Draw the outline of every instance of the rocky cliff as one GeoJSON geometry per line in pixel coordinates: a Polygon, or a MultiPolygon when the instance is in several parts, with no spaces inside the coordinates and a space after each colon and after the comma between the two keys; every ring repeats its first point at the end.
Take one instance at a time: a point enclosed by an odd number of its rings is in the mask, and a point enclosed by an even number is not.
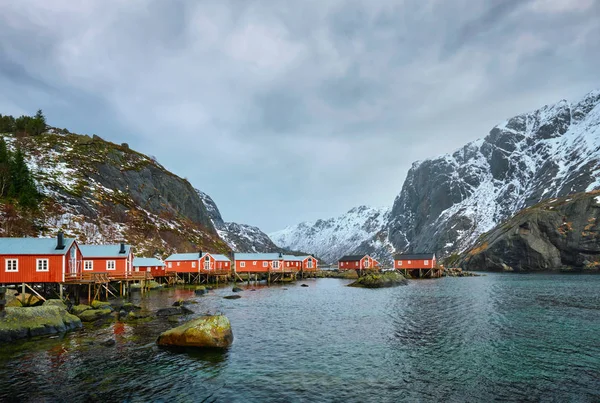
{"type": "Polygon", "coordinates": [[[97,136],[92,137],[73,134],[61,134],[52,131],[36,136],[18,138],[12,135],[2,135],[10,148],[20,147],[23,151],[38,188],[45,197],[39,209],[32,212],[20,211],[7,201],[0,201],[0,236],[53,236],[60,229],[84,243],[94,243],[123,241],[134,244],[138,255],[151,255],[164,256],[176,251],[209,250],[215,252],[227,253],[231,248],[219,236],[210,214],[199,195],[189,182],[168,171],[154,159],[130,149],[126,144],[119,145],[108,142],[97,136]]]}
{"type": "Polygon", "coordinates": [[[560,198],[552,198],[523,210],[507,221],[481,236],[474,246],[465,251],[457,264],[468,270],[515,271],[547,271],[551,270],[574,271],[598,271],[600,267],[600,190],[589,193],[582,193],[560,198]]]}

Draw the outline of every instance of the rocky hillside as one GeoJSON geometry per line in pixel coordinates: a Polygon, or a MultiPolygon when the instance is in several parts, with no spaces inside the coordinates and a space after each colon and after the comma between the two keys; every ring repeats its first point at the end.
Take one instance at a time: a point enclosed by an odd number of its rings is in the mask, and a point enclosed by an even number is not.
{"type": "Polygon", "coordinates": [[[249,253],[262,252],[260,253],[278,252],[283,249],[275,245],[268,235],[261,231],[258,227],[230,222],[224,221],[216,204],[210,196],[196,189],[207,210],[212,223],[221,239],[223,239],[233,251],[249,253]]]}
{"type": "Polygon", "coordinates": [[[232,244],[220,238],[219,233],[213,222],[213,216],[198,193],[188,181],[173,174],[153,159],[130,149],[126,144],[118,145],[105,141],[97,136],[92,137],[67,133],[62,134],[52,131],[36,136],[17,137],[10,135],[1,135],[12,150],[19,146],[26,156],[28,165],[40,191],[45,197],[38,210],[33,212],[21,210],[8,202],[0,203],[0,236],[52,236],[60,229],[86,243],[114,242],[122,240],[134,244],[139,255],[165,256],[175,251],[195,251],[200,249],[223,253],[229,253],[232,244]]]}
{"type": "Polygon", "coordinates": [[[523,210],[507,221],[481,236],[474,246],[465,252],[458,264],[468,270],[517,271],[546,271],[551,270],[574,271],[598,271],[600,267],[600,190],[589,193],[582,193],[560,198],[552,198],[523,210]]]}
{"type": "MultiPolygon", "coordinates": [[[[342,226],[338,232],[335,225],[327,228],[322,236],[318,227],[314,231],[302,224],[286,231],[285,244],[301,239],[307,251],[317,247],[326,239],[333,240],[329,247],[338,247],[334,256],[352,253],[369,253],[388,263],[393,252],[416,252],[435,251],[440,257],[464,250],[473,244],[479,236],[510,217],[516,212],[546,199],[600,188],[600,91],[593,91],[578,101],[570,103],[564,100],[529,113],[518,115],[494,127],[486,137],[468,144],[451,154],[413,163],[400,193],[396,198],[387,219],[373,235],[360,244],[344,242],[346,228],[342,226]]],[[[285,242],[275,233],[273,237],[276,243],[285,242]]]]}
{"type": "Polygon", "coordinates": [[[380,249],[382,245],[372,238],[382,229],[389,217],[389,208],[373,208],[365,206],[361,206],[352,209],[343,215],[325,220],[318,220],[314,222],[304,222],[270,234],[270,238],[278,245],[287,249],[302,250],[320,257],[329,263],[337,262],[338,258],[357,248],[364,243],[372,242],[374,248],[380,249]]]}

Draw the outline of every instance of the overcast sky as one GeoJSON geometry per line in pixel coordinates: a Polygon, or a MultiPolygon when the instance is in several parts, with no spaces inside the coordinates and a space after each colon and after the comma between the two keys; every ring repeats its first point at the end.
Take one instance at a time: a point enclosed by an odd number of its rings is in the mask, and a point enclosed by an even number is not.
{"type": "Polygon", "coordinates": [[[115,143],[127,142],[133,148],[156,157],[165,166],[214,198],[225,220],[257,225],[267,233],[301,221],[338,215],[357,205],[391,206],[413,161],[452,151],[467,142],[485,136],[494,125],[507,118],[565,98],[575,99],[600,86],[600,0],[460,0],[270,1],[62,0],[0,0],[0,114],[32,114],[42,107],[50,124],[81,133],[96,134],[115,143]]]}

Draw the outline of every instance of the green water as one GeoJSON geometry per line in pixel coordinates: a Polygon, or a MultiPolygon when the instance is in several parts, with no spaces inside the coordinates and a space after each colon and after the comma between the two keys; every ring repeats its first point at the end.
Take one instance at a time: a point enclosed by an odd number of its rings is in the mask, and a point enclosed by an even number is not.
{"type": "Polygon", "coordinates": [[[156,348],[154,341],[160,332],[173,326],[165,318],[135,325],[115,323],[87,327],[81,332],[0,347],[0,401],[132,401],[184,402],[207,401],[241,402],[290,401],[388,402],[405,401],[574,401],[585,402],[600,401],[600,275],[489,275],[482,277],[412,281],[405,287],[375,290],[346,287],[348,281],[335,279],[305,280],[309,287],[300,287],[300,283],[242,291],[242,300],[226,300],[221,297],[230,294],[230,289],[220,289],[197,299],[190,290],[182,289],[152,292],[148,298],[135,297],[137,302],[153,310],[170,304],[178,298],[192,298],[199,302],[191,307],[196,313],[222,312],[231,319],[235,340],[228,352],[176,353],[156,348]],[[102,347],[97,340],[116,339],[114,347],[102,347]]]}

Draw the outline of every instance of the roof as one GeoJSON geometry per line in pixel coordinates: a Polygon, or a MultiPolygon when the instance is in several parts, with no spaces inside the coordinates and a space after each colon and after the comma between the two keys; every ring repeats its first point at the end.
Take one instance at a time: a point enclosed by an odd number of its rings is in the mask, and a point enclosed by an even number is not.
{"type": "Polygon", "coordinates": [[[278,260],[284,257],[279,253],[235,253],[233,258],[237,261],[238,260],[278,260]]]}
{"type": "Polygon", "coordinates": [[[98,258],[109,257],[111,258],[126,257],[130,254],[131,250],[131,245],[124,245],[125,249],[125,253],[119,253],[121,246],[120,244],[111,244],[107,245],[79,245],[83,258],[98,258]]]}
{"type": "Polygon", "coordinates": [[[297,256],[293,255],[284,255],[284,260],[293,261],[303,261],[309,258],[312,258],[316,260],[317,259],[312,256],[308,255],[297,256]]]}
{"type": "Polygon", "coordinates": [[[225,261],[230,262],[230,260],[227,256],[220,254],[210,254],[215,260],[216,261],[225,261]]]}
{"type": "Polygon", "coordinates": [[[160,266],[165,266],[164,262],[159,259],[155,258],[149,258],[135,257],[133,260],[133,266],[136,267],[141,267],[160,266]]]}
{"type": "Polygon", "coordinates": [[[338,260],[339,262],[354,261],[359,261],[363,259],[363,258],[368,255],[348,255],[344,256],[338,260]]]}
{"type": "Polygon", "coordinates": [[[431,260],[436,255],[433,253],[421,253],[419,254],[399,254],[394,256],[395,261],[396,260],[431,260]]]}
{"type": "Polygon", "coordinates": [[[57,243],[57,238],[0,238],[0,255],[65,255],[75,240],[72,238],[64,238],[65,248],[63,249],[56,249],[57,243]]]}
{"type": "MultiPolygon", "coordinates": [[[[179,253],[173,254],[166,258],[165,261],[192,261],[200,259],[198,251],[194,253],[179,253]]],[[[202,256],[203,256],[207,255],[204,252],[202,256]]]]}

